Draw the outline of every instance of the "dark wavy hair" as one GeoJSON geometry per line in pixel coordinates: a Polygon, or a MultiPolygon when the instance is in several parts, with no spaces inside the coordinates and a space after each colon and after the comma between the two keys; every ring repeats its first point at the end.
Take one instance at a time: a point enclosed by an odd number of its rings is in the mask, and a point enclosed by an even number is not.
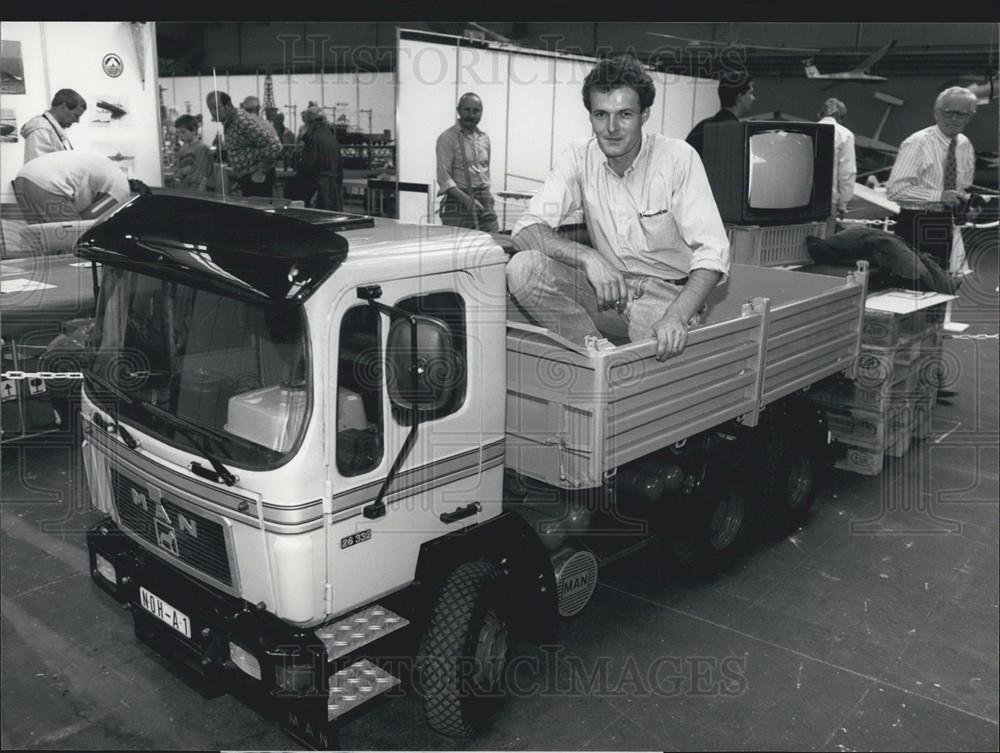
{"type": "Polygon", "coordinates": [[[721,106],[725,108],[733,107],[740,96],[749,90],[754,78],[746,73],[728,73],[721,76],[718,85],[718,94],[721,106]]]}
{"type": "Polygon", "coordinates": [[[641,63],[634,57],[626,55],[598,61],[585,79],[582,90],[583,101],[587,111],[591,111],[590,95],[592,91],[607,93],[616,89],[628,87],[634,90],[638,95],[641,110],[646,110],[651,106],[655,98],[655,87],[653,81],[641,63]]]}

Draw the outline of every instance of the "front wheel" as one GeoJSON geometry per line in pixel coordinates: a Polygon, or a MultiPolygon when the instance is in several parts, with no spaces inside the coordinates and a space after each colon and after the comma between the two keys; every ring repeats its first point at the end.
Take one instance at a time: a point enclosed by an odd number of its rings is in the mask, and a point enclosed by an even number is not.
{"type": "Polygon", "coordinates": [[[501,597],[502,571],[492,563],[478,561],[463,563],[445,580],[418,652],[419,683],[427,721],[434,730],[448,736],[465,738],[473,735],[489,712],[492,702],[499,698],[502,675],[507,665],[511,636],[509,624],[501,597]]]}

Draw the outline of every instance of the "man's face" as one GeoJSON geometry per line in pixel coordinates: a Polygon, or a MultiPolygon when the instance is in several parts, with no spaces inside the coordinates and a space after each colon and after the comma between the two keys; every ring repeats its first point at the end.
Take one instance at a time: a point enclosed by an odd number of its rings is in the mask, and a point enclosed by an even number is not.
{"type": "Polygon", "coordinates": [[[629,87],[623,87],[607,92],[592,90],[590,94],[590,120],[594,134],[603,153],[611,160],[619,159],[629,163],[638,153],[641,146],[642,134],[642,127],[649,115],[649,110],[640,111],[639,96],[635,90],[629,87]]]}
{"type": "Polygon", "coordinates": [[[70,107],[65,104],[60,104],[51,111],[56,120],[62,128],[66,128],[78,122],[86,109],[85,105],[77,103],[74,107],[70,107]]]}
{"type": "Polygon", "coordinates": [[[477,96],[466,96],[461,99],[457,108],[460,123],[463,128],[472,129],[476,127],[480,121],[482,116],[482,102],[477,96]]]}
{"type": "Polygon", "coordinates": [[[975,106],[972,99],[955,95],[948,95],[935,109],[935,120],[938,127],[943,134],[950,139],[962,132],[975,112],[975,106]]]}
{"type": "Polygon", "coordinates": [[[176,134],[178,139],[181,143],[186,144],[193,142],[196,137],[196,133],[183,127],[181,127],[176,129],[176,134]]]}
{"type": "Polygon", "coordinates": [[[747,91],[738,96],[736,104],[738,109],[737,117],[745,117],[751,114],[753,110],[753,105],[755,98],[754,83],[751,82],[747,91]]]}
{"type": "Polygon", "coordinates": [[[225,107],[221,105],[215,97],[208,97],[206,101],[208,110],[211,114],[214,121],[221,121],[225,111],[225,107]]]}

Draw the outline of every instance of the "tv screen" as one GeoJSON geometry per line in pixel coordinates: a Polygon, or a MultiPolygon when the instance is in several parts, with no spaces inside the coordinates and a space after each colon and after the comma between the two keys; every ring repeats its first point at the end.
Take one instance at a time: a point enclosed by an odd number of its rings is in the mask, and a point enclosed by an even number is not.
{"type": "Polygon", "coordinates": [[[738,121],[706,124],[702,160],[723,222],[748,225],[768,225],[800,223],[826,219],[830,217],[833,167],[833,125],[802,121],[738,121]]]}
{"type": "Polygon", "coordinates": [[[813,139],[809,134],[777,130],[773,130],[749,135],[748,205],[752,209],[792,209],[807,206],[811,201],[813,185],[814,155],[813,139]]]}

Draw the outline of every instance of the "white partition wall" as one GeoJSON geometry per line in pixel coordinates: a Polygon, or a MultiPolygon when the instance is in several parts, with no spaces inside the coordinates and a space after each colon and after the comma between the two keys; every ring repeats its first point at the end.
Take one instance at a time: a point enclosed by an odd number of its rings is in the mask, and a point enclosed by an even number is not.
{"type": "Polygon", "coordinates": [[[694,90],[693,119],[695,123],[714,114],[720,110],[720,104],[718,94],[718,82],[713,80],[695,79],[691,81],[694,90]]]}
{"type": "Polygon", "coordinates": [[[555,76],[556,59],[549,57],[538,57],[523,55],[509,55],[509,80],[511,84],[507,94],[507,117],[505,126],[507,144],[506,163],[493,163],[491,174],[496,189],[533,192],[538,189],[551,163],[551,136],[554,120],[551,83],[555,76]]]}
{"type": "MultiPolygon", "coordinates": [[[[550,87],[552,101],[552,126],[550,143],[547,150],[549,154],[548,169],[554,164],[555,159],[570,142],[576,139],[589,137],[592,133],[588,112],[583,102],[581,93],[584,80],[593,66],[593,61],[574,59],[557,60],[552,83],[550,87]]],[[[538,138],[543,139],[546,134],[537,134],[538,138]]],[[[545,177],[536,173],[535,177],[545,177]]],[[[544,166],[543,162],[535,167],[544,166]]]]}
{"type": "MultiPolygon", "coordinates": [[[[484,101],[484,116],[479,126],[489,134],[492,146],[491,177],[493,191],[534,192],[539,188],[559,152],[574,138],[591,136],[590,122],[581,97],[582,82],[597,60],[418,31],[400,30],[398,34],[396,123],[397,127],[397,174],[399,183],[427,185],[431,196],[437,192],[434,151],[437,136],[454,121],[457,96],[466,91],[476,91],[484,101]]],[[[645,130],[683,139],[695,122],[718,110],[715,81],[650,71],[658,91],[645,130]],[[709,91],[715,103],[706,114],[701,113],[709,91]]],[[[400,195],[399,218],[411,222],[439,222],[428,208],[427,197],[400,195]]]]}
{"type": "Polygon", "coordinates": [[[434,221],[432,210],[433,189],[436,171],[435,154],[436,137],[454,120],[457,85],[457,61],[458,49],[456,45],[416,40],[404,42],[400,37],[397,61],[397,97],[396,110],[397,132],[397,179],[399,183],[427,184],[429,193],[421,194],[398,192],[398,216],[411,222],[430,223],[434,221]]]}

